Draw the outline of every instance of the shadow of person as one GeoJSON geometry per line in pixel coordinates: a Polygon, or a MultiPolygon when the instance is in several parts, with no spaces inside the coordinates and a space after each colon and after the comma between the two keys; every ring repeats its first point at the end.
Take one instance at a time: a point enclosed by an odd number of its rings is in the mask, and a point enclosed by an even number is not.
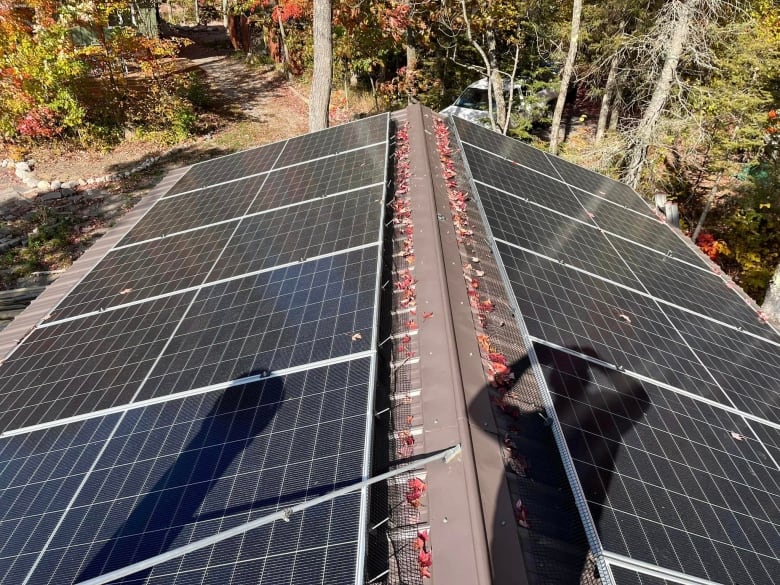
{"type": "MultiPolygon", "coordinates": [[[[169,550],[183,529],[199,520],[198,512],[211,491],[233,463],[273,419],[284,396],[283,381],[278,376],[224,389],[202,421],[198,431],[187,444],[182,446],[180,454],[168,469],[135,505],[128,517],[96,554],[88,562],[75,581],[80,582],[155,556],[169,550]]],[[[133,574],[133,582],[144,580],[152,570],[151,569],[133,574]]],[[[239,378],[268,373],[263,371],[254,371],[239,378]]]]}
{"type": "MultiPolygon", "coordinates": [[[[592,570],[592,563],[588,563],[588,546],[565,472],[535,380],[529,358],[525,356],[510,366],[517,383],[503,396],[487,384],[469,406],[473,426],[479,426],[475,415],[487,399],[500,407],[496,415],[496,432],[502,444],[509,490],[521,533],[527,572],[561,585],[589,582],[583,572],[592,570]]],[[[592,361],[541,345],[534,345],[535,351],[581,485],[588,501],[594,521],[598,526],[602,505],[607,497],[622,441],[649,407],[649,396],[639,381],[592,361]]],[[[505,527],[508,520],[498,504],[493,534],[507,534],[505,527]]],[[[493,556],[494,574],[505,576],[515,569],[500,566],[510,561],[493,556]]],[[[599,356],[592,348],[577,346],[568,350],[599,360],[599,356]]],[[[501,582],[524,582],[518,574],[516,579],[501,579],[501,582]]]]}

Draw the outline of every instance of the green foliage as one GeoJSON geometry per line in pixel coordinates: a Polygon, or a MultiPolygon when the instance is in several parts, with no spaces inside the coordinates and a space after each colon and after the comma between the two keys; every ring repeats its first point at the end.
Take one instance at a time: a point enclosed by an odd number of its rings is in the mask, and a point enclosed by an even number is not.
{"type": "Polygon", "coordinates": [[[780,259],[780,163],[760,165],[760,170],[748,178],[738,191],[722,208],[718,209],[712,230],[715,235],[727,243],[728,251],[721,260],[723,264],[737,273],[740,283],[749,294],[760,303],[768,287],[769,282],[780,259]]]}
{"type": "Polygon", "coordinates": [[[211,106],[213,102],[210,89],[208,85],[205,81],[202,76],[192,71],[186,78],[184,90],[184,96],[193,107],[206,109],[211,106]]]}
{"type": "Polygon", "coordinates": [[[104,141],[120,135],[125,126],[169,127],[172,136],[180,137],[193,129],[192,108],[187,99],[190,95],[202,106],[205,102],[204,88],[191,83],[190,90],[181,94],[179,90],[183,83],[172,69],[172,59],[180,44],[175,41],[144,38],[129,26],[115,26],[129,15],[129,0],[105,0],[98,3],[84,0],[68,0],[58,3],[47,0],[32,0],[21,7],[7,3],[0,5],[0,140],[43,140],[60,134],[77,136],[86,142],[104,141]]]}

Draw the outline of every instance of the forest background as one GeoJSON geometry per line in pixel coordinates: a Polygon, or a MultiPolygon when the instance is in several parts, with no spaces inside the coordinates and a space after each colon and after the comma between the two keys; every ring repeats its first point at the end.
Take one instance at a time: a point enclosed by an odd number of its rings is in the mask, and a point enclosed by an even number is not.
{"type": "MultiPolygon", "coordinates": [[[[52,144],[74,149],[111,148],[132,136],[174,144],[199,131],[199,119],[215,106],[208,85],[196,71],[181,70],[175,57],[186,43],[177,24],[220,21],[231,30],[242,59],[275,67],[304,86],[321,82],[314,73],[315,11],[330,17],[328,95],[333,90],[363,114],[398,109],[415,100],[437,110],[449,105],[469,83],[488,76],[492,92],[490,124],[496,129],[632,185],[650,201],[657,197],[678,203],[682,229],[768,312],[780,310],[780,5],[774,0],[543,0],[331,0],[218,0],[218,4],[196,0],[0,0],[0,142],[7,153],[22,153],[33,145],[52,144]],[[551,91],[561,98],[549,108],[533,108],[534,115],[515,115],[500,88],[522,84],[523,99],[529,104],[551,91]]],[[[325,100],[324,124],[328,123],[328,104],[325,100]]]]}

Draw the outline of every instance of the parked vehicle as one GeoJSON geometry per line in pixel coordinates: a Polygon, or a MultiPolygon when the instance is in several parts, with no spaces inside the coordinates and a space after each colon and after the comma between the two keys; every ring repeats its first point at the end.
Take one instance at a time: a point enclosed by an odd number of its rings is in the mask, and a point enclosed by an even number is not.
{"type": "MultiPolygon", "coordinates": [[[[515,79],[513,99],[514,103],[510,120],[510,127],[516,127],[520,121],[519,117],[532,120],[543,116],[549,109],[557,97],[557,91],[546,89],[531,93],[529,80],[522,78],[515,79]]],[[[488,78],[483,78],[468,86],[453,104],[441,110],[442,114],[454,115],[475,123],[490,127],[488,101],[488,78]]],[[[509,100],[509,81],[504,83],[504,94],[505,100],[509,100]]]]}

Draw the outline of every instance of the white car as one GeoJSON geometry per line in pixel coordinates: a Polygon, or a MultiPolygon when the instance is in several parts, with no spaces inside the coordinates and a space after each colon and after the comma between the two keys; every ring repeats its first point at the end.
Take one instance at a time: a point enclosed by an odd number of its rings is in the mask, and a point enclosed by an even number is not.
{"type": "MultiPolygon", "coordinates": [[[[488,78],[483,78],[468,86],[453,104],[443,109],[440,113],[456,116],[472,122],[490,126],[488,115],[488,78]]],[[[516,81],[513,97],[514,101],[513,113],[519,116],[532,118],[542,114],[557,97],[557,92],[547,89],[536,92],[533,98],[529,99],[529,82],[521,78],[516,81]]],[[[504,83],[504,98],[509,99],[509,82],[504,83]]],[[[515,121],[512,126],[518,125],[515,121]]]]}

